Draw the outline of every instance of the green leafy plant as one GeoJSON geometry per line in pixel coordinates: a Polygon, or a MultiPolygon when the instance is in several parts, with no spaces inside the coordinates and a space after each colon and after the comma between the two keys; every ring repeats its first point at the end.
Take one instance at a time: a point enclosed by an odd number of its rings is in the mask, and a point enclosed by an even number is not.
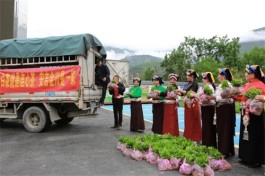
{"type": "Polygon", "coordinates": [[[205,154],[206,155],[201,155],[196,157],[194,161],[194,163],[195,163],[201,166],[202,167],[204,167],[208,164],[209,160],[207,155],[205,154]]]}
{"type": "Polygon", "coordinates": [[[147,134],[139,136],[122,136],[118,138],[118,141],[124,143],[127,148],[132,148],[143,151],[147,151],[149,147],[152,147],[153,152],[157,153],[160,158],[170,159],[173,158],[178,158],[184,160],[186,157],[186,162],[190,164],[196,163],[202,167],[205,167],[208,163],[208,158],[221,159],[222,155],[218,150],[212,147],[202,146],[195,146],[193,142],[182,137],[176,137],[169,134],[162,135],[154,134],[147,134]]]}
{"type": "Polygon", "coordinates": [[[254,88],[250,88],[247,92],[245,92],[244,96],[248,98],[253,100],[254,99],[256,95],[261,95],[261,90],[259,89],[254,88]]]}
{"type": "Polygon", "coordinates": [[[151,88],[152,93],[154,90],[155,92],[155,87],[153,85],[151,88]]]}
{"type": "Polygon", "coordinates": [[[213,90],[211,89],[209,85],[207,85],[205,86],[203,92],[204,90],[204,94],[211,95],[213,94],[213,90]]]}
{"type": "Polygon", "coordinates": [[[112,80],[112,83],[116,83],[115,80],[112,80]]]}
{"type": "Polygon", "coordinates": [[[174,85],[170,84],[167,86],[167,88],[170,92],[176,90],[176,87],[174,85]]]}
{"type": "Polygon", "coordinates": [[[229,86],[229,82],[226,80],[225,80],[221,82],[221,88],[223,89],[231,87],[229,86]]]}
{"type": "Polygon", "coordinates": [[[187,92],[186,96],[187,98],[191,98],[191,95],[192,91],[191,90],[187,92]]]}
{"type": "Polygon", "coordinates": [[[243,81],[240,79],[236,79],[232,80],[231,84],[232,82],[232,86],[237,87],[239,87],[243,85],[243,81]]]}

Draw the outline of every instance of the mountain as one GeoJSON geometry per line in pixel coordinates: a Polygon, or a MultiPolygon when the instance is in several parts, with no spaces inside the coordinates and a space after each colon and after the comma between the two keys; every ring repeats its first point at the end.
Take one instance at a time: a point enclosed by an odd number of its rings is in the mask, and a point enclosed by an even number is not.
{"type": "Polygon", "coordinates": [[[241,44],[240,51],[241,56],[244,52],[249,51],[256,46],[261,47],[265,47],[265,27],[260,28],[256,29],[255,29],[240,37],[240,46],[241,44]]]}
{"type": "Polygon", "coordinates": [[[131,75],[136,75],[143,76],[144,74],[145,69],[149,67],[153,69],[154,70],[156,75],[161,75],[161,77],[163,73],[163,69],[160,66],[160,64],[162,60],[162,58],[156,57],[149,55],[133,55],[135,56],[130,56],[123,59],[121,60],[128,61],[129,63],[130,76],[131,75]]]}
{"type": "Polygon", "coordinates": [[[133,55],[135,56],[130,56],[123,59],[121,60],[128,61],[130,64],[130,68],[135,67],[135,66],[145,64],[150,62],[153,63],[160,63],[162,60],[162,58],[156,57],[149,55],[133,55]]]}

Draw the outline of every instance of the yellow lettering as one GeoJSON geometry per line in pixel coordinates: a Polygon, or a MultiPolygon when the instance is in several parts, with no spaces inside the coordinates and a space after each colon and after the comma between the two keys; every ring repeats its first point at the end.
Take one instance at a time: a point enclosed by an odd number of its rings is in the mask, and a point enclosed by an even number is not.
{"type": "Polygon", "coordinates": [[[48,87],[49,85],[49,75],[50,75],[46,70],[44,81],[44,87],[48,87]]]}
{"type": "Polygon", "coordinates": [[[18,88],[20,85],[20,73],[16,73],[15,82],[15,88],[18,88]]]}
{"type": "Polygon", "coordinates": [[[10,74],[8,73],[7,72],[6,77],[5,87],[8,88],[10,87],[10,74]]]}
{"type": "Polygon", "coordinates": [[[39,75],[39,87],[43,87],[44,85],[44,76],[45,76],[43,72],[40,72],[39,75]]]}
{"type": "Polygon", "coordinates": [[[35,83],[35,73],[31,73],[30,83],[30,87],[34,87],[35,83]]]}
{"type": "Polygon", "coordinates": [[[20,87],[25,87],[25,73],[21,73],[20,76],[20,87]]]}
{"type": "Polygon", "coordinates": [[[65,71],[62,70],[60,76],[60,82],[61,80],[60,84],[61,82],[61,86],[65,86],[65,71]]]}
{"type": "Polygon", "coordinates": [[[14,87],[15,83],[15,73],[11,73],[10,78],[10,88],[14,88],[15,86],[14,87]]]}

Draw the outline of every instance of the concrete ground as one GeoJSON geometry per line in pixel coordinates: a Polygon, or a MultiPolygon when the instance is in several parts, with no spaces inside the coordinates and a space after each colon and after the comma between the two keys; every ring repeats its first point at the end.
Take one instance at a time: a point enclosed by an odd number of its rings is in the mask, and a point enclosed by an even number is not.
{"type": "MultiPolygon", "coordinates": [[[[54,125],[47,131],[42,133],[30,133],[25,131],[21,121],[17,120],[8,120],[3,123],[0,129],[0,175],[3,176],[23,175],[28,176],[39,176],[43,175],[56,176],[66,175],[77,176],[104,176],[108,175],[123,176],[132,176],[136,175],[147,176],[156,176],[163,175],[171,176],[181,175],[176,171],[159,171],[157,165],[152,165],[144,161],[135,161],[128,157],[123,156],[121,152],[116,149],[117,137],[121,135],[136,135],[129,131],[129,117],[124,117],[123,130],[110,129],[113,124],[113,115],[111,111],[101,109],[97,118],[92,118],[80,117],[73,120],[69,125],[61,127],[54,125]]],[[[265,175],[264,167],[252,169],[240,164],[236,156],[227,160],[232,164],[232,170],[223,172],[215,172],[215,175],[236,176],[265,175]]],[[[146,129],[145,133],[151,133],[151,123],[146,122],[146,129]]]]}

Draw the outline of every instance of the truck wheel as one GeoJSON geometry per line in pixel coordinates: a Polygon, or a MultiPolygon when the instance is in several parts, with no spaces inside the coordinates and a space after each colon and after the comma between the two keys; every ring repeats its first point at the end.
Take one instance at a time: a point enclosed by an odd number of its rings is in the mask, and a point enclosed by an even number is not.
{"type": "Polygon", "coordinates": [[[45,112],[42,108],[36,106],[32,106],[27,109],[26,110],[23,114],[23,124],[26,130],[30,132],[34,132],[37,133],[42,131],[46,128],[47,128],[49,121],[48,117],[45,112]]]}
{"type": "Polygon", "coordinates": [[[65,125],[66,125],[71,122],[74,118],[61,118],[63,119],[56,120],[55,123],[60,126],[65,125]]]}

